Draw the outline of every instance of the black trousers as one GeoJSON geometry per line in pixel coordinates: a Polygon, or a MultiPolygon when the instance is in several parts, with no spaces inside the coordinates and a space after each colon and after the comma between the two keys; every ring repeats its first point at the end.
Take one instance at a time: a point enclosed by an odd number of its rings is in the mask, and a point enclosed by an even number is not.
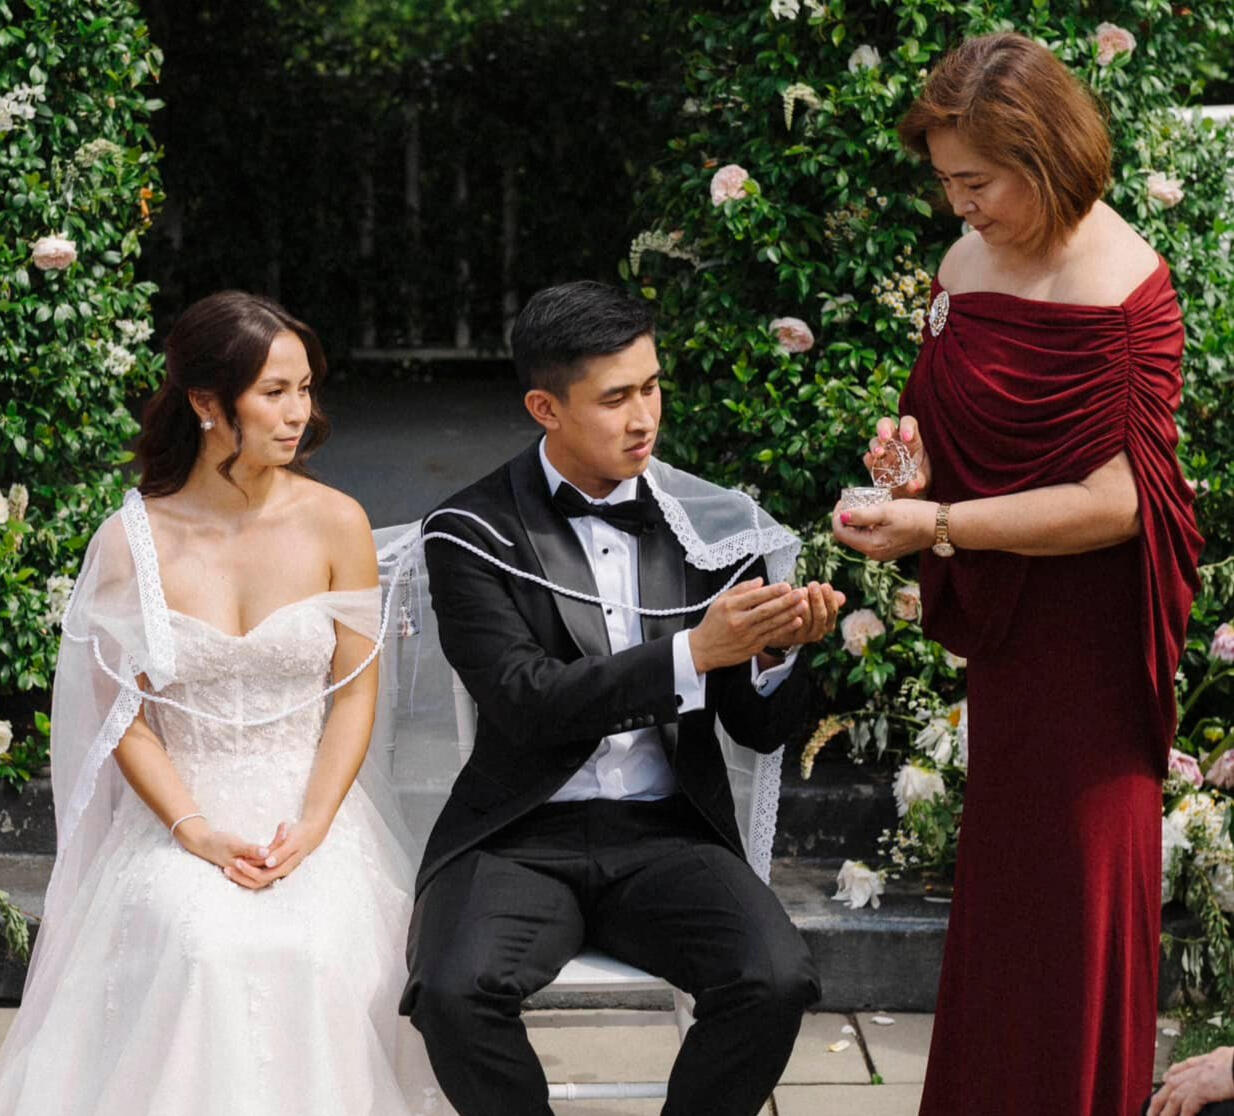
{"type": "Polygon", "coordinates": [[[778,1081],[792,1049],[804,1010],[820,993],[809,951],[776,898],[742,859],[711,838],[692,806],[681,796],[656,802],[594,801],[545,805],[446,866],[427,886],[416,903],[408,940],[409,981],[402,1006],[423,1035],[438,1082],[461,1116],[544,1116],[549,1113],[547,1082],[519,1017],[523,999],[548,984],[585,943],[667,980],[696,997],[695,1018],[670,1075],[664,1116],[754,1116],[778,1081]]]}

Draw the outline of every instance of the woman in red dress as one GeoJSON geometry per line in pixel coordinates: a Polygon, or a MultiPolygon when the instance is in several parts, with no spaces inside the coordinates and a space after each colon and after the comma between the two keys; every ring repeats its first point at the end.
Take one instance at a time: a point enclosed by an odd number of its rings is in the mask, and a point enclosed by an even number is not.
{"type": "MultiPolygon", "coordinates": [[[[1201,541],[1175,452],[1184,332],[1167,265],[1101,198],[1111,176],[1109,135],[1091,95],[1048,50],[1016,34],[970,39],[940,62],[900,127],[904,144],[930,161],[953,209],[973,229],[947,252],[935,284],[923,348],[902,400],[898,433],[922,459],[921,471],[889,503],[835,515],[836,537],[868,556],[888,561],[920,550],[925,632],[968,660],[970,763],[951,917],[921,1113],[925,1116],[1138,1116],[1151,1088],[1160,922],[1161,783],[1175,724],[1173,680],[1181,652],[1201,541]]],[[[880,456],[897,423],[883,418],[866,463],[880,456]]]]}

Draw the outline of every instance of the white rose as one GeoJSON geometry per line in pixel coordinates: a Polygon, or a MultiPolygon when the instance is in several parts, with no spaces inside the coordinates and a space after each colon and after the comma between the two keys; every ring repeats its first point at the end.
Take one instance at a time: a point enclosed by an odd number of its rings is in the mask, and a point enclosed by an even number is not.
{"type": "Polygon", "coordinates": [[[861,656],[869,640],[885,634],[886,628],[881,620],[871,609],[860,609],[846,615],[841,622],[841,633],[845,649],[854,656],[861,656]]]}
{"type": "Polygon", "coordinates": [[[920,586],[913,581],[896,589],[892,602],[892,614],[897,619],[912,622],[919,622],[922,616],[921,593],[920,586]]]}
{"type": "Polygon", "coordinates": [[[71,265],[78,258],[74,242],[63,237],[47,236],[37,240],[33,246],[32,259],[35,266],[42,270],[61,270],[71,265]]]}
{"type": "Polygon", "coordinates": [[[848,60],[847,66],[850,72],[855,74],[862,69],[871,69],[879,66],[881,62],[880,52],[874,47],[868,44],[862,44],[853,51],[848,60]]]}
{"type": "Polygon", "coordinates": [[[1135,51],[1136,39],[1128,30],[1109,22],[1103,22],[1097,27],[1093,37],[1098,46],[1098,64],[1104,66],[1109,65],[1119,53],[1135,51]]]}
{"type": "Polygon", "coordinates": [[[1177,179],[1171,178],[1160,172],[1151,172],[1147,179],[1147,192],[1150,197],[1162,203],[1164,208],[1171,208],[1181,202],[1185,196],[1181,181],[1177,179]]]}
{"type": "Polygon", "coordinates": [[[24,520],[29,503],[29,492],[25,485],[16,482],[10,488],[7,498],[7,507],[13,518],[19,522],[24,520]]]}
{"type": "Polygon", "coordinates": [[[896,777],[893,788],[899,815],[904,816],[911,805],[920,802],[928,802],[945,795],[946,787],[942,776],[936,771],[922,766],[915,762],[911,762],[902,766],[896,777]]]}
{"type": "Polygon", "coordinates": [[[772,16],[778,20],[787,19],[795,19],[800,11],[800,0],[771,0],[770,9],[772,16]]]}
{"type": "Polygon", "coordinates": [[[0,722],[0,752],[6,752],[11,744],[13,736],[11,724],[8,720],[4,720],[0,722]]]}
{"type": "Polygon", "coordinates": [[[850,908],[855,910],[869,905],[876,909],[880,906],[879,896],[884,893],[885,885],[881,874],[870,869],[862,862],[846,860],[842,866],[837,877],[837,890],[833,900],[847,902],[850,908]]]}
{"type": "Polygon", "coordinates": [[[719,206],[730,200],[740,200],[746,196],[745,183],[750,177],[748,171],[736,164],[728,164],[715,171],[710,184],[710,195],[713,205],[719,206]]]}
{"type": "Polygon", "coordinates": [[[1162,817],[1162,904],[1169,902],[1172,897],[1182,854],[1191,849],[1191,843],[1184,830],[1171,815],[1162,817]]]}
{"type": "Polygon", "coordinates": [[[781,317],[771,320],[768,328],[776,337],[780,345],[790,354],[797,354],[809,351],[815,343],[814,335],[807,324],[797,317],[781,317]]]}

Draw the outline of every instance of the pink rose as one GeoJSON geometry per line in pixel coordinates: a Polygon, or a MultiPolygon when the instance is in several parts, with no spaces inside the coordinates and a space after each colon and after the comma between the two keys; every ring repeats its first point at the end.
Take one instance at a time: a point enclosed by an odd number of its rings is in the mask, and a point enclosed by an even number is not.
{"type": "Polygon", "coordinates": [[[1093,37],[1098,45],[1098,63],[1103,66],[1109,65],[1119,53],[1129,53],[1135,50],[1136,44],[1135,37],[1127,30],[1112,23],[1104,22],[1099,24],[1093,37]]]}
{"type": "Polygon", "coordinates": [[[892,600],[892,613],[896,619],[912,622],[919,622],[922,616],[921,593],[919,585],[914,582],[900,587],[896,590],[892,600]]]}
{"type": "Polygon", "coordinates": [[[1171,208],[1179,203],[1186,196],[1180,180],[1168,177],[1160,172],[1153,172],[1148,175],[1147,184],[1147,191],[1150,197],[1159,201],[1167,208],[1171,208]]]}
{"type": "Polygon", "coordinates": [[[789,353],[805,353],[813,347],[815,340],[813,333],[805,322],[795,317],[784,317],[771,320],[769,328],[776,335],[779,342],[789,353]]]}
{"type": "Polygon", "coordinates": [[[58,270],[66,268],[76,260],[77,256],[75,245],[72,241],[61,237],[49,236],[38,239],[33,246],[33,264],[41,270],[58,270]]]}
{"type": "Polygon", "coordinates": [[[1210,649],[1210,657],[1226,662],[1234,662],[1234,626],[1230,623],[1223,623],[1216,631],[1210,649]]]}
{"type": "Polygon", "coordinates": [[[883,635],[886,631],[885,625],[871,609],[859,609],[845,616],[841,623],[841,633],[845,649],[854,656],[861,656],[869,640],[883,635]]]}
{"type": "Polygon", "coordinates": [[[747,196],[743,185],[750,177],[748,172],[742,167],[736,164],[728,164],[718,169],[712,178],[710,186],[710,194],[713,205],[718,206],[729,200],[737,200],[747,196]]]}
{"type": "Polygon", "coordinates": [[[1168,761],[1168,772],[1176,775],[1198,787],[1203,785],[1204,778],[1199,765],[1195,758],[1174,748],[1171,748],[1168,761]]]}
{"type": "Polygon", "coordinates": [[[1206,781],[1213,786],[1228,790],[1234,791],[1234,749],[1224,753],[1210,768],[1205,777],[1206,781]]]}

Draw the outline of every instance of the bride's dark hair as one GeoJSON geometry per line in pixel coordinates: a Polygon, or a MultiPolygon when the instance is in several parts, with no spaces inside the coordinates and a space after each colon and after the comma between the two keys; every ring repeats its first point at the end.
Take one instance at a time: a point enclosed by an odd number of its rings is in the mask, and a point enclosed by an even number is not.
{"type": "Polygon", "coordinates": [[[256,381],[274,338],[280,332],[293,332],[304,345],[311,373],[311,410],[304,436],[293,461],[286,467],[293,472],[306,473],[306,460],[328,437],[330,426],[318,403],[318,394],[327,369],[322,345],[313,330],[269,298],[240,291],[221,291],[193,303],[178,319],[164,345],[167,373],[164,384],[145,406],[137,452],[143,470],[138,490],[147,497],[169,495],[184,487],[198,454],[202,436],[199,418],[189,402],[189,391],[211,393],[237,436],[237,450],[217,467],[222,476],[231,481],[230,470],[239,455],[241,432],[236,417],[235,400],[256,381]]]}

